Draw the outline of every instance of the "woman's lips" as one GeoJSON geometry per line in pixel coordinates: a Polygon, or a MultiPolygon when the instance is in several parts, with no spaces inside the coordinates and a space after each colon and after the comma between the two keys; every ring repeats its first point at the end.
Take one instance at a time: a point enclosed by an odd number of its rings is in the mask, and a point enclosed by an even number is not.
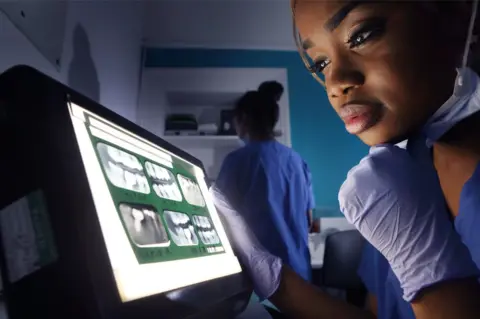
{"type": "Polygon", "coordinates": [[[345,124],[346,129],[350,134],[357,135],[365,131],[371,127],[377,122],[378,118],[375,111],[376,108],[372,105],[367,105],[353,104],[349,103],[349,104],[343,106],[340,115],[345,124]]]}

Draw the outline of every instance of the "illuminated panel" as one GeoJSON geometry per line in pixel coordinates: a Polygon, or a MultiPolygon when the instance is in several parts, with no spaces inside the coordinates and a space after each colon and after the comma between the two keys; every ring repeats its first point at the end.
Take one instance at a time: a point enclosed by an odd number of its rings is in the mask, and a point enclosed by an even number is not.
{"type": "Polygon", "coordinates": [[[70,107],[72,121],[105,242],[121,300],[125,302],[241,272],[241,268],[233,252],[208,191],[203,170],[191,163],[72,103],[70,107]]]}

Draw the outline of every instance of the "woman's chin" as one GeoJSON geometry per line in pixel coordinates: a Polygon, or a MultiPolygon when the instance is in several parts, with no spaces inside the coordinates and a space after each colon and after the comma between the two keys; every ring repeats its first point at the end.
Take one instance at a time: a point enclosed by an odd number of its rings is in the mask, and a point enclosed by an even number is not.
{"type": "Polygon", "coordinates": [[[402,141],[400,137],[402,134],[390,131],[392,130],[385,129],[379,123],[365,130],[358,134],[355,134],[362,142],[371,147],[382,144],[395,144],[402,141]]]}

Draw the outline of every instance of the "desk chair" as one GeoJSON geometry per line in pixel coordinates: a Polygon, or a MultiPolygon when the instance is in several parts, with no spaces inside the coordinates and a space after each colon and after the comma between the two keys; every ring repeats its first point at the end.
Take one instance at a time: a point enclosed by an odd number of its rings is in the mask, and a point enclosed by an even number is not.
{"type": "Polygon", "coordinates": [[[328,288],[340,289],[346,291],[346,301],[354,305],[363,308],[365,304],[366,290],[361,280],[357,274],[357,269],[360,262],[364,243],[365,240],[357,230],[347,230],[326,235],[325,244],[324,261],[321,274],[321,285],[328,288]]]}

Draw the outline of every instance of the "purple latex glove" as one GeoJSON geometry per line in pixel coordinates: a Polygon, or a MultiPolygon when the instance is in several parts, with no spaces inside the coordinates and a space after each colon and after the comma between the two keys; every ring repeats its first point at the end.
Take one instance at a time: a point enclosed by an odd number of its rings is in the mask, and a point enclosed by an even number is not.
{"type": "Polygon", "coordinates": [[[436,176],[425,171],[420,164],[413,159],[407,151],[393,145],[381,145],[371,149],[369,155],[350,171],[339,193],[340,208],[349,222],[353,224],[372,245],[386,257],[393,271],[399,280],[404,293],[404,299],[410,303],[421,289],[445,280],[478,276],[479,272],[472,260],[469,252],[456,232],[449,218],[447,208],[436,176]]]}

